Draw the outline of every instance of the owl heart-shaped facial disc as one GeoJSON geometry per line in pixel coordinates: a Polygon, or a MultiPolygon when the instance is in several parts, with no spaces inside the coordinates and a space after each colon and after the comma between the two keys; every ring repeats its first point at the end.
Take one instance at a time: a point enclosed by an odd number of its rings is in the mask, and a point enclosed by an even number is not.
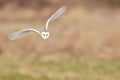
{"type": "Polygon", "coordinates": [[[41,35],[43,39],[48,39],[49,37],[49,32],[42,32],[41,35]]]}

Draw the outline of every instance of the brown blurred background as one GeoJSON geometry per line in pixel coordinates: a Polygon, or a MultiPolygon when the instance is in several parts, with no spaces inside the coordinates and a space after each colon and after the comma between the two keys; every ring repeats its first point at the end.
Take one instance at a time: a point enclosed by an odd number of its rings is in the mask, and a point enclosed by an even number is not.
{"type": "Polygon", "coordinates": [[[120,0],[0,0],[0,50],[0,54],[3,55],[22,55],[31,56],[36,55],[41,57],[42,56],[56,56],[53,58],[60,57],[69,57],[67,56],[74,58],[78,57],[87,58],[93,58],[97,59],[102,58],[110,60],[113,59],[119,59],[120,57],[120,37],[119,39],[120,33],[120,4],[120,0]],[[51,34],[50,38],[48,40],[44,40],[38,35],[33,33],[21,39],[14,41],[12,41],[8,40],[7,36],[11,33],[22,29],[30,28],[34,28],[39,30],[42,31],[45,26],[45,23],[50,16],[59,8],[64,5],[68,6],[67,7],[67,11],[64,14],[54,21],[50,23],[49,28],[49,30],[51,34]]]}

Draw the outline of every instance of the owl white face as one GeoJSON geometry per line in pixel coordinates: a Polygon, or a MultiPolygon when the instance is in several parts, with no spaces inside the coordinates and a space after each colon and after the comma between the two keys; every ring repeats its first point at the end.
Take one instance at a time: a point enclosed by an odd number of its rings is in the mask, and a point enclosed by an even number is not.
{"type": "Polygon", "coordinates": [[[44,31],[40,33],[42,34],[41,35],[43,39],[48,39],[50,34],[49,32],[44,31]]]}

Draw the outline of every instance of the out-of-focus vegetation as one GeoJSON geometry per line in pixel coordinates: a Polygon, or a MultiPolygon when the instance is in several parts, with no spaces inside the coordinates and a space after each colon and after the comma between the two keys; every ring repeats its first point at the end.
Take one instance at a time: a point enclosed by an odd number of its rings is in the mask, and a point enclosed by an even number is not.
{"type": "MultiPolygon", "coordinates": [[[[61,0],[58,1],[54,0],[0,0],[0,20],[3,21],[9,20],[10,21],[21,21],[19,20],[24,21],[33,20],[44,19],[49,18],[47,17],[51,15],[49,13],[55,12],[53,11],[64,5],[66,5],[70,8],[80,7],[85,8],[85,9],[90,11],[93,12],[97,10],[102,10],[106,11],[106,9],[108,10],[119,9],[120,5],[120,0],[74,0],[76,1],[72,0],[69,1],[65,0],[67,1],[61,0]]],[[[110,14],[112,12],[111,10],[110,14]]]]}
{"type": "Polygon", "coordinates": [[[118,80],[120,79],[119,73],[120,75],[120,68],[119,70],[120,65],[118,60],[112,61],[98,60],[94,61],[82,59],[78,59],[74,60],[70,59],[62,59],[58,61],[52,60],[44,60],[44,58],[38,59],[38,57],[22,57],[18,56],[14,57],[3,56],[1,57],[0,58],[0,71],[3,73],[0,73],[0,79],[5,80],[39,80],[81,80],[79,79],[86,80],[115,80],[113,79],[118,80]]]}
{"type": "Polygon", "coordinates": [[[0,77],[1,80],[120,80],[119,74],[120,74],[120,35],[120,15],[119,4],[120,0],[0,0],[0,72],[1,70],[0,77]],[[37,29],[41,31],[45,28],[45,21],[59,8],[64,5],[67,5],[67,10],[64,14],[54,21],[49,24],[49,30],[51,34],[49,40],[44,40],[38,35],[34,33],[31,33],[25,37],[19,40],[11,41],[7,38],[9,34],[19,30],[29,28],[33,28],[37,29]]]}

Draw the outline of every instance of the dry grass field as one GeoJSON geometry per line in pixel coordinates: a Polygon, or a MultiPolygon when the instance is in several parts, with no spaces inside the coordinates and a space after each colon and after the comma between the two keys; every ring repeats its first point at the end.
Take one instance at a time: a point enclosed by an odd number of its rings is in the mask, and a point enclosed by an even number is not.
{"type": "MultiPolygon", "coordinates": [[[[51,37],[47,40],[43,40],[39,35],[32,33],[21,39],[15,41],[11,41],[8,39],[8,35],[13,32],[16,31],[27,28],[34,28],[39,30],[42,31],[45,25],[45,21],[46,21],[50,14],[49,15],[50,10],[48,9],[42,10],[44,11],[40,14],[43,16],[37,16],[39,20],[35,18],[36,21],[34,21],[34,12],[28,11],[25,10],[27,15],[30,15],[28,16],[21,16],[24,14],[19,12],[12,15],[13,16],[12,18],[9,14],[8,17],[7,15],[8,21],[2,20],[1,19],[0,26],[0,76],[0,80],[120,80],[120,26],[120,17],[119,13],[120,13],[118,10],[114,10],[114,12],[109,10],[98,10],[94,12],[90,12],[81,7],[69,8],[69,6],[67,12],[58,19],[50,23],[49,28],[50,33],[51,31],[51,37]],[[29,19],[29,17],[32,17],[32,19],[28,21],[24,20],[22,21],[14,20],[18,15],[23,17],[21,18],[24,19],[29,19]],[[11,20],[10,22],[9,19],[11,20]]],[[[6,16],[5,12],[3,10],[0,15],[5,16],[6,16]]]]}

